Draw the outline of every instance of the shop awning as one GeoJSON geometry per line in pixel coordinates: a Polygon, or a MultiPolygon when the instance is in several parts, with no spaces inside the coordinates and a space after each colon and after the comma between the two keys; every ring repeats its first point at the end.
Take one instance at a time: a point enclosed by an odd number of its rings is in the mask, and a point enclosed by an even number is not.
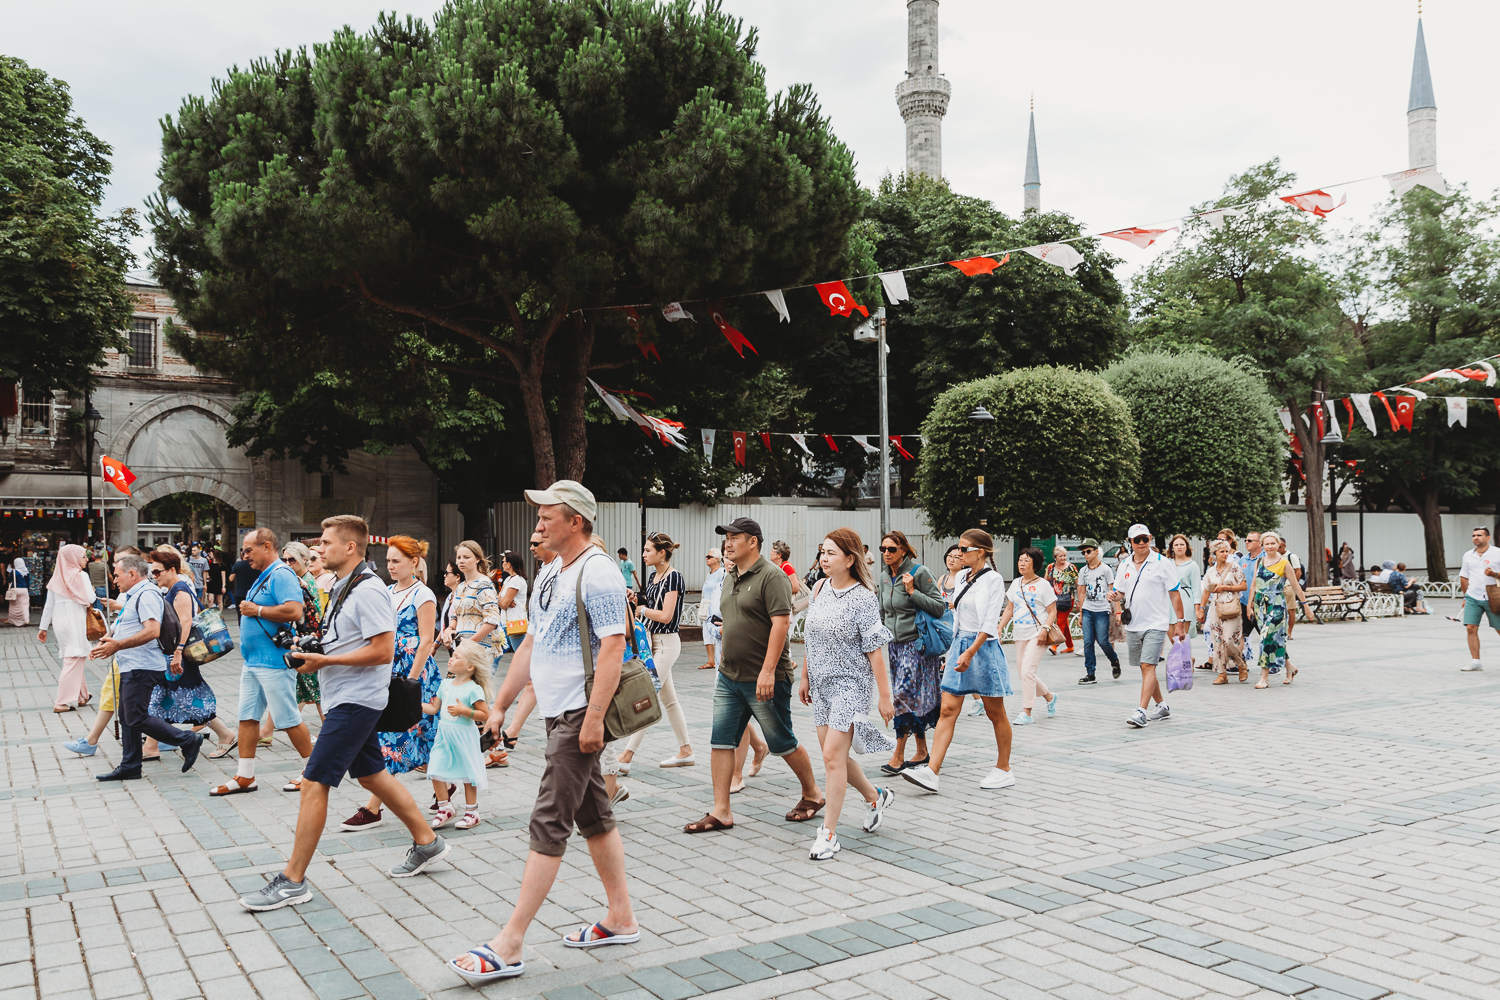
{"type": "MultiPolygon", "coordinates": [[[[85,477],[80,473],[67,473],[10,472],[0,474],[0,506],[26,508],[84,508],[87,503],[85,477]]],[[[129,506],[128,498],[122,495],[113,487],[95,480],[94,506],[110,509],[119,509],[129,506]]]]}

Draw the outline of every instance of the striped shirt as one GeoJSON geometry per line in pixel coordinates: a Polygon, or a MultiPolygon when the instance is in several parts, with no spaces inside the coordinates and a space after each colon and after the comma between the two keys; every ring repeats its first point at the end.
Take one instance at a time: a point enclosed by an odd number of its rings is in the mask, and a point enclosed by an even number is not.
{"type": "Polygon", "coordinates": [[[664,608],[667,593],[675,591],[678,595],[670,622],[662,622],[647,618],[645,624],[649,633],[656,634],[669,634],[678,632],[685,596],[685,582],[681,573],[674,569],[664,575],[655,573],[645,589],[642,600],[642,606],[659,611],[664,608]]]}

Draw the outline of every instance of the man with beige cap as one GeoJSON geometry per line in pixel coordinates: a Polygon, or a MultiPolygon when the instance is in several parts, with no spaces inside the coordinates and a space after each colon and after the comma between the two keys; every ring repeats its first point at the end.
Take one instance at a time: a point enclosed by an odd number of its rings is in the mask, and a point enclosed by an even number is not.
{"type": "Polygon", "coordinates": [[[641,936],[627,888],[623,847],[599,765],[604,743],[603,715],[620,681],[629,615],[622,576],[607,554],[590,544],[597,507],[593,494],[577,482],[562,480],[545,490],[526,490],[526,500],[538,509],[537,531],[544,546],[556,554],[533,582],[528,609],[528,631],[493,702],[501,720],[529,680],[546,727],[545,766],[530,822],[530,850],[515,907],[507,923],[492,940],[452,959],[447,966],[471,985],[479,986],[524,973],[523,938],[555,881],[569,837],[575,825],[586,842],[609,901],[605,920],[582,926],[562,940],[566,947],[589,948],[638,942],[641,936]],[[593,690],[586,695],[581,641],[590,641],[595,665],[593,690]],[[589,635],[581,640],[576,600],[581,576],[583,602],[589,616],[589,635]]]}

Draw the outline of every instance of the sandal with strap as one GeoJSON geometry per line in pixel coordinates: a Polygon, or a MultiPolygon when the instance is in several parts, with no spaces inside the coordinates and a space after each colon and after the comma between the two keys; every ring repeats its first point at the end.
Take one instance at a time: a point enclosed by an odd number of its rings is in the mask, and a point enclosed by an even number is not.
{"type": "Polygon", "coordinates": [[[612,932],[599,921],[591,925],[582,925],[576,933],[567,935],[563,940],[564,946],[584,949],[612,945],[632,944],[638,942],[642,936],[639,930],[629,933],[620,933],[612,932]],[[595,937],[596,932],[599,936],[595,937]]]}
{"type": "Polygon", "coordinates": [[[220,744],[211,752],[207,756],[211,759],[222,759],[237,748],[238,744],[238,738],[236,737],[226,744],[220,744]]]}
{"type": "Polygon", "coordinates": [[[300,792],[302,784],[303,777],[300,775],[291,779],[281,787],[283,792],[300,792]]]}
{"type": "Polygon", "coordinates": [[[475,969],[466,969],[457,964],[458,958],[448,961],[447,966],[472,986],[479,987],[508,978],[512,978],[522,975],[525,970],[525,964],[523,960],[508,965],[487,945],[480,945],[465,953],[472,958],[475,969]]]}
{"type": "Polygon", "coordinates": [[[432,829],[436,830],[444,826],[455,818],[457,812],[449,800],[440,804],[438,809],[433,815],[430,822],[432,829]]]}
{"type": "Polygon", "coordinates": [[[509,767],[508,753],[503,747],[494,747],[485,755],[484,762],[485,769],[500,768],[509,767]]]}
{"type": "Polygon", "coordinates": [[[802,798],[792,810],[785,815],[785,820],[793,822],[803,822],[813,819],[826,804],[826,800],[822,802],[815,802],[802,798]]]}
{"type": "Polygon", "coordinates": [[[710,813],[706,813],[702,819],[688,824],[683,828],[685,833],[693,834],[733,829],[735,824],[731,822],[726,824],[710,813]]]}
{"type": "Polygon", "coordinates": [[[230,782],[210,790],[209,795],[217,797],[258,791],[258,786],[254,778],[249,779],[249,783],[243,783],[236,777],[230,782]]]}

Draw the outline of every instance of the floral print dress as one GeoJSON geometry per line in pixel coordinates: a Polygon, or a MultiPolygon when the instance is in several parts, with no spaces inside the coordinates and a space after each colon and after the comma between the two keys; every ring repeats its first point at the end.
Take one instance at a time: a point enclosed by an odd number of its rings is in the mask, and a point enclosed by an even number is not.
{"type": "MultiPolygon", "coordinates": [[[[394,659],[392,666],[392,677],[407,677],[414,664],[416,651],[422,643],[418,625],[418,610],[425,603],[436,605],[435,595],[422,583],[414,583],[410,588],[398,594],[391,585],[393,596],[398,604],[394,659]]],[[[436,735],[438,717],[424,714],[420,722],[405,733],[379,733],[381,749],[387,771],[392,774],[406,773],[418,767],[427,765],[436,735]]],[[[435,658],[429,655],[421,677],[421,696],[423,703],[429,703],[438,693],[443,677],[435,658]]]]}
{"type": "Polygon", "coordinates": [[[815,726],[827,726],[841,733],[853,729],[853,753],[888,752],[896,745],[867,719],[877,687],[868,654],[891,641],[892,635],[882,622],[879,602],[875,593],[857,582],[837,591],[824,579],[811,600],[805,626],[806,660],[815,726]]]}
{"type": "Polygon", "coordinates": [[[1284,558],[1274,566],[1268,568],[1262,559],[1257,562],[1254,601],[1256,618],[1262,637],[1259,666],[1273,674],[1279,673],[1286,664],[1288,625],[1285,590],[1289,562],[1284,558]]]}

